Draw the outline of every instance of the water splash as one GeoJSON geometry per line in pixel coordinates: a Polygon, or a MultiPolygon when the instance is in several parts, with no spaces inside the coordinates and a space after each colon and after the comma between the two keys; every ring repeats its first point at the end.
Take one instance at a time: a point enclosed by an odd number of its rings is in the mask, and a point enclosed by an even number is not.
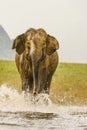
{"type": "Polygon", "coordinates": [[[2,86],[1,84],[0,91],[0,111],[35,111],[33,112],[38,111],[43,111],[43,112],[47,111],[52,104],[51,100],[50,100],[48,95],[46,94],[39,94],[36,96],[32,96],[34,95],[27,93],[26,96],[24,92],[23,92],[20,94],[17,90],[7,86],[8,85],[4,84],[2,86]]]}

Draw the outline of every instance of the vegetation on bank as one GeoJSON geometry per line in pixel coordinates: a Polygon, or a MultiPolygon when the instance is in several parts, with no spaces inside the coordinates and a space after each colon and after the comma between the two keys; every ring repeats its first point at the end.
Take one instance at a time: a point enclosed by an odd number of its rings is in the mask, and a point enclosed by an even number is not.
{"type": "MultiPolygon", "coordinates": [[[[51,86],[50,97],[51,98],[53,102],[60,104],[74,104],[83,105],[81,104],[87,105],[87,64],[83,64],[67,63],[60,63],[56,70],[56,72],[54,74],[51,86]]],[[[20,76],[17,70],[15,63],[15,61],[10,61],[0,60],[0,85],[4,84],[5,83],[9,86],[14,88],[15,87],[20,93],[21,91],[21,83],[20,76]]]]}

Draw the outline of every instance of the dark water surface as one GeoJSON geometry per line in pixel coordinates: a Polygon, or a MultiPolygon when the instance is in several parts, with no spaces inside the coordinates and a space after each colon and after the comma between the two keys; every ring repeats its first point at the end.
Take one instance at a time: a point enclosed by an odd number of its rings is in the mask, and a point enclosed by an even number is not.
{"type": "Polygon", "coordinates": [[[31,95],[26,95],[25,97],[24,93],[20,94],[14,89],[12,89],[6,85],[2,85],[0,88],[0,130],[87,130],[87,106],[59,106],[52,103],[47,94],[41,94],[36,97],[34,97],[31,95]]]}

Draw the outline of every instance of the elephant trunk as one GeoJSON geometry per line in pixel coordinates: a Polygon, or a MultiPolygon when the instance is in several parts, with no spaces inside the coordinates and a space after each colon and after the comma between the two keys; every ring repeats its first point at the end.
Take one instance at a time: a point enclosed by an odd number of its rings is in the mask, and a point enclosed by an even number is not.
{"type": "Polygon", "coordinates": [[[30,53],[32,64],[33,80],[33,93],[35,96],[38,92],[40,86],[40,82],[39,71],[39,61],[40,63],[39,56],[39,52],[36,50],[35,45],[32,39],[31,42],[31,46],[30,53]]]}
{"type": "Polygon", "coordinates": [[[33,60],[35,59],[30,58],[32,59],[32,64],[33,78],[33,94],[36,95],[37,95],[40,84],[39,83],[40,79],[39,74],[39,63],[37,63],[33,60]]]}

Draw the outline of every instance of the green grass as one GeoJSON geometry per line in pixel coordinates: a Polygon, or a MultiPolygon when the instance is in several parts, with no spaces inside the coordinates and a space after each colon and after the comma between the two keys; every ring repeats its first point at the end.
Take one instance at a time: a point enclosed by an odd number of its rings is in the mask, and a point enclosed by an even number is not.
{"type": "MultiPolygon", "coordinates": [[[[50,96],[53,102],[60,104],[76,104],[83,105],[81,104],[87,105],[87,64],[82,64],[66,63],[60,63],[54,74],[53,79],[51,85],[51,87],[50,96]]],[[[15,87],[20,93],[21,90],[21,83],[20,76],[17,70],[15,63],[15,61],[6,61],[0,60],[0,85],[4,83],[5,83],[9,86],[15,87]]]]}
{"type": "Polygon", "coordinates": [[[67,63],[60,63],[59,66],[56,71],[53,78],[52,82],[51,97],[55,97],[53,98],[52,98],[54,102],[61,104],[74,104],[72,103],[76,104],[80,104],[78,105],[82,104],[86,105],[87,103],[87,76],[87,64],[83,64],[67,63]]]}
{"type": "Polygon", "coordinates": [[[3,60],[5,61],[1,60],[0,61],[0,85],[5,83],[9,86],[15,87],[18,91],[21,91],[21,86],[20,88],[21,84],[20,75],[19,74],[16,67],[15,62],[16,61],[7,61],[3,60]]]}

